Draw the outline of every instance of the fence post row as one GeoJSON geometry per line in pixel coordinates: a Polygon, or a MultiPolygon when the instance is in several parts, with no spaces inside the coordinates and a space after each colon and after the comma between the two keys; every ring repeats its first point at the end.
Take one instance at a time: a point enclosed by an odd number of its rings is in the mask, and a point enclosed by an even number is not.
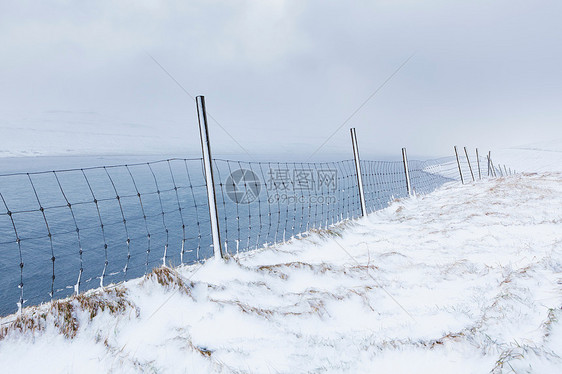
{"type": "Polygon", "coordinates": [[[483,179],[481,177],[481,171],[480,166],[479,155],[478,148],[476,148],[476,155],[478,170],[479,180],[483,179]]]}
{"type": "Polygon", "coordinates": [[[402,148],[402,153],[404,168],[405,172],[406,184],[407,192],[409,196],[412,196],[412,190],[409,173],[408,161],[407,157],[406,148],[402,148]]]}
{"type": "Polygon", "coordinates": [[[355,165],[357,177],[359,195],[362,213],[362,217],[367,215],[362,179],[362,175],[361,171],[359,153],[357,143],[356,133],[355,128],[350,128],[351,137],[353,149],[355,165]]]}
{"type": "Polygon", "coordinates": [[[462,171],[459,159],[457,148],[457,146],[454,146],[454,147],[456,158],[457,163],[459,171],[461,182],[463,184],[464,184],[464,180],[463,178],[462,171]]]}
{"type": "Polygon", "coordinates": [[[206,184],[212,236],[214,258],[219,259],[223,257],[221,245],[220,233],[214,180],[212,164],[211,148],[209,138],[208,124],[207,119],[205,101],[204,96],[197,96],[196,101],[199,126],[202,150],[204,168],[205,180],[206,184]]]}

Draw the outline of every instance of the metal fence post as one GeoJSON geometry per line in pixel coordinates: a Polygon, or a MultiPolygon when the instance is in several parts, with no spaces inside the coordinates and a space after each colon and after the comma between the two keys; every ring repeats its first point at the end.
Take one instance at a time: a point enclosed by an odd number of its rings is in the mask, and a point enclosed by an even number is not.
{"type": "Polygon", "coordinates": [[[490,156],[488,156],[489,164],[490,162],[491,172],[491,176],[493,177],[497,177],[497,175],[495,167],[492,160],[490,156]]]}
{"type": "Polygon", "coordinates": [[[509,175],[505,164],[502,166],[504,167],[505,175],[508,176],[509,175]]]}
{"type": "Polygon", "coordinates": [[[354,156],[357,178],[359,194],[360,201],[362,213],[362,216],[366,216],[367,214],[362,178],[360,163],[359,153],[357,143],[356,133],[355,128],[350,128],[354,156]]]}
{"type": "Polygon", "coordinates": [[[474,174],[471,165],[467,150],[466,145],[464,148],[465,155],[467,159],[467,161],[471,175],[473,181],[475,181],[474,174]]]}
{"type": "Polygon", "coordinates": [[[220,233],[217,207],[213,172],[211,151],[205,102],[204,96],[197,96],[196,100],[199,126],[202,150],[203,157],[204,171],[207,190],[208,202],[213,245],[214,256],[217,260],[223,257],[221,245],[220,233]]]}
{"type": "Polygon", "coordinates": [[[405,173],[406,183],[407,192],[409,196],[412,196],[412,189],[409,172],[408,161],[407,157],[406,148],[402,148],[402,153],[404,168],[405,173]]]}
{"type": "Polygon", "coordinates": [[[479,180],[483,179],[481,177],[481,170],[480,166],[479,155],[478,148],[476,148],[476,154],[478,170],[479,180]]]}
{"type": "Polygon", "coordinates": [[[487,175],[490,176],[491,176],[491,151],[489,151],[487,157],[487,162],[488,166],[487,175]]]}
{"type": "Polygon", "coordinates": [[[454,146],[454,147],[456,158],[457,163],[459,171],[461,182],[463,184],[464,184],[464,180],[463,178],[462,171],[459,159],[457,148],[457,146],[454,146]]]}

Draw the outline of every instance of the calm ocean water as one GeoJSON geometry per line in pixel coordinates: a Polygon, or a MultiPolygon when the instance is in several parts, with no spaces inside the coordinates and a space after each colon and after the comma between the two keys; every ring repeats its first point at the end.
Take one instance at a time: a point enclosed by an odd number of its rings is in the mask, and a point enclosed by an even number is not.
{"type": "MultiPolygon", "coordinates": [[[[78,285],[80,291],[141,276],[156,266],[187,264],[209,258],[212,254],[208,205],[201,162],[198,158],[160,160],[156,157],[138,156],[101,157],[46,157],[0,160],[0,267],[0,316],[14,312],[22,296],[25,306],[71,295],[78,285]]],[[[231,254],[283,241],[313,228],[321,228],[339,221],[358,217],[361,213],[354,165],[351,160],[325,163],[270,162],[264,163],[220,160],[215,161],[215,181],[223,250],[231,254]]],[[[385,207],[390,200],[407,195],[402,162],[375,162],[364,161],[362,165],[366,199],[369,212],[385,207]]],[[[423,188],[430,190],[451,179],[431,175],[432,183],[423,188]]],[[[417,178],[424,179],[423,171],[417,178]]]]}

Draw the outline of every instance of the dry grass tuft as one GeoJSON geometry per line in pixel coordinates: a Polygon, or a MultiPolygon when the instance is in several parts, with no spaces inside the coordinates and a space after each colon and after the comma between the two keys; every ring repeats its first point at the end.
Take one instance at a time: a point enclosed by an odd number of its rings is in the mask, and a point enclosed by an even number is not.
{"type": "Polygon", "coordinates": [[[337,228],[336,226],[324,229],[309,229],[309,233],[318,235],[321,238],[327,238],[336,237],[341,238],[342,236],[342,228],[338,224],[337,228]]]}
{"type": "Polygon", "coordinates": [[[126,297],[126,289],[122,287],[115,287],[117,288],[108,289],[101,293],[95,293],[91,295],[86,294],[82,294],[75,296],[77,302],[80,310],[89,311],[89,317],[91,321],[100,311],[103,312],[107,309],[110,314],[118,314],[122,313],[129,308],[134,308],[134,305],[126,297]]]}
{"type": "Polygon", "coordinates": [[[192,344],[191,347],[192,349],[200,354],[205,357],[211,357],[213,351],[210,350],[204,347],[202,347],[196,346],[192,344]]]}
{"type": "Polygon", "coordinates": [[[295,269],[300,269],[307,268],[312,270],[312,265],[301,262],[292,262],[288,263],[277,264],[267,265],[263,265],[256,268],[260,272],[266,272],[273,275],[277,276],[280,278],[285,280],[288,279],[288,273],[282,271],[290,268],[295,269]]]}
{"type": "Polygon", "coordinates": [[[457,342],[461,340],[465,337],[465,335],[462,331],[458,333],[449,333],[438,339],[431,340],[423,343],[425,346],[430,348],[431,349],[435,348],[435,347],[443,345],[448,341],[452,341],[457,342]]]}
{"type": "Polygon", "coordinates": [[[31,315],[25,314],[19,315],[14,321],[5,326],[0,329],[0,340],[3,340],[7,335],[13,331],[18,331],[24,333],[29,332],[42,331],[45,327],[46,313],[39,313],[35,312],[31,315]]]}
{"type": "Polygon", "coordinates": [[[418,340],[413,340],[409,338],[403,339],[397,339],[385,340],[376,344],[377,348],[382,349],[388,348],[398,350],[403,350],[407,346],[418,348],[423,348],[431,350],[444,345],[448,342],[457,342],[467,337],[463,332],[454,333],[452,332],[436,339],[430,339],[426,340],[422,339],[418,340]]]}
{"type": "Polygon", "coordinates": [[[210,301],[225,305],[232,305],[237,307],[242,313],[249,314],[258,315],[266,318],[266,319],[278,313],[271,309],[261,308],[249,305],[238,300],[212,300],[210,301]]]}
{"type": "Polygon", "coordinates": [[[316,264],[310,264],[298,261],[293,262],[283,263],[278,264],[264,265],[255,268],[259,272],[266,272],[273,275],[285,280],[288,279],[288,271],[293,269],[298,270],[305,270],[314,272],[315,274],[336,273],[346,273],[346,270],[339,267],[335,267],[326,263],[316,264]]]}
{"type": "Polygon", "coordinates": [[[13,332],[25,333],[29,332],[33,333],[43,331],[51,323],[66,337],[71,339],[75,337],[79,329],[80,325],[78,314],[82,312],[87,312],[89,321],[93,320],[100,312],[108,311],[111,314],[123,314],[128,308],[135,308],[134,304],[126,299],[126,289],[117,287],[115,288],[110,288],[99,291],[92,291],[62,300],[57,300],[47,304],[35,307],[28,308],[11,323],[4,327],[0,331],[0,340],[4,339],[7,335],[13,332]]]}
{"type": "Polygon", "coordinates": [[[520,360],[525,359],[525,350],[519,347],[515,347],[506,350],[501,353],[498,359],[495,364],[495,367],[489,372],[496,374],[502,373],[505,365],[509,366],[512,372],[515,372],[509,361],[520,360]]]}
{"type": "Polygon", "coordinates": [[[321,317],[326,314],[328,314],[323,300],[313,298],[311,299],[307,299],[286,308],[280,308],[272,309],[250,305],[239,300],[223,300],[211,299],[210,301],[218,304],[234,306],[239,309],[242,313],[252,315],[259,316],[268,320],[275,316],[280,316],[285,317],[290,316],[317,315],[321,317]]]}
{"type": "Polygon", "coordinates": [[[145,280],[153,280],[168,289],[173,288],[178,289],[182,293],[186,295],[191,295],[191,290],[194,285],[191,281],[188,285],[184,280],[181,275],[174,269],[167,267],[160,267],[154,269],[148,274],[146,276],[145,280]]]}
{"type": "Polygon", "coordinates": [[[301,270],[310,271],[316,274],[324,274],[345,275],[350,276],[362,274],[370,270],[379,270],[379,267],[370,264],[364,265],[356,265],[343,267],[331,265],[327,263],[311,264],[298,261],[285,263],[275,264],[258,266],[255,270],[259,272],[265,272],[285,280],[289,279],[290,270],[301,270]]]}
{"type": "Polygon", "coordinates": [[[544,332],[544,337],[547,338],[551,335],[552,327],[554,324],[558,322],[557,314],[559,314],[562,310],[562,308],[554,309],[556,308],[549,308],[549,313],[548,311],[547,319],[542,323],[542,327],[544,332]]]}

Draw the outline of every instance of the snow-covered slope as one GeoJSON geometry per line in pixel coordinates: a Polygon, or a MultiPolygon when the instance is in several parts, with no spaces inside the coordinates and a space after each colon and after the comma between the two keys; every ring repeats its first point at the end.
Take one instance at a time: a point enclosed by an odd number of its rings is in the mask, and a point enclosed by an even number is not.
{"type": "Polygon", "coordinates": [[[493,152],[493,160],[497,163],[506,164],[510,167],[518,171],[534,172],[551,171],[555,171],[562,172],[562,139],[545,142],[528,144],[510,148],[498,150],[497,152],[493,152]]]}
{"type": "Polygon", "coordinates": [[[450,184],[429,195],[395,202],[390,207],[363,219],[273,248],[245,254],[222,263],[214,261],[175,270],[162,269],[146,279],[133,281],[112,290],[98,291],[68,301],[26,310],[15,325],[5,324],[0,343],[1,372],[84,373],[130,373],[145,372],[168,373],[238,372],[273,373],[321,372],[464,373],[507,372],[560,373],[562,358],[562,173],[525,174],[465,185],[450,184]]]}

